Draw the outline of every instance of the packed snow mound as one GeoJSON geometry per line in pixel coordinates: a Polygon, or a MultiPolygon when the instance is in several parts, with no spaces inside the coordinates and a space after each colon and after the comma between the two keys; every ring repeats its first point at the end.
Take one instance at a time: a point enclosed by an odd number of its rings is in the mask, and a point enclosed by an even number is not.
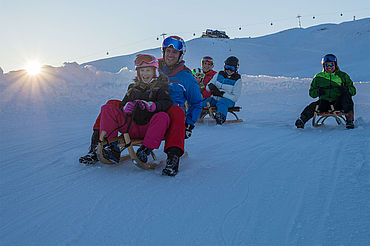
{"type": "MultiPolygon", "coordinates": [[[[222,69],[223,63],[226,58],[231,55],[237,56],[240,60],[240,72],[245,74],[296,77],[312,77],[322,69],[321,64],[321,59],[325,54],[332,53],[338,57],[338,62],[342,70],[348,73],[354,81],[370,81],[370,72],[368,68],[370,61],[370,18],[365,18],[360,20],[345,22],[338,24],[326,24],[305,28],[295,28],[287,30],[274,34],[256,38],[225,39],[199,38],[191,40],[187,42],[187,52],[185,56],[186,65],[192,68],[200,67],[200,61],[202,57],[207,55],[212,56],[215,60],[215,69],[218,70],[222,69]]],[[[91,64],[99,70],[105,71],[116,72],[123,66],[133,69],[133,61],[137,53],[128,55],[92,61],[84,64],[91,64]]],[[[151,54],[157,57],[162,57],[160,48],[137,52],[151,54]]]]}
{"type": "Polygon", "coordinates": [[[91,65],[81,66],[76,63],[64,63],[63,67],[58,67],[44,66],[39,74],[35,76],[30,75],[24,70],[16,71],[5,74],[0,80],[0,110],[3,112],[28,112],[36,113],[41,110],[72,110],[74,109],[61,107],[59,106],[67,101],[74,102],[73,107],[82,108],[89,104],[96,104],[96,100],[105,101],[107,98],[114,97],[121,99],[128,84],[134,77],[137,74],[125,67],[116,73],[112,73],[98,70],[91,65]],[[54,108],[44,108],[39,106],[47,104],[54,105],[54,108]]]}

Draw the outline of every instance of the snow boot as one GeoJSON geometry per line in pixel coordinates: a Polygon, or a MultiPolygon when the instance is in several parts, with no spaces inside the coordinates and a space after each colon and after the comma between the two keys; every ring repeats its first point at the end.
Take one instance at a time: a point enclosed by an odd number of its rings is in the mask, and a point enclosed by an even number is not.
{"type": "Polygon", "coordinates": [[[354,125],[353,121],[347,121],[346,124],[346,128],[349,129],[354,129],[354,125]]]}
{"type": "Polygon", "coordinates": [[[149,149],[143,145],[142,144],[138,150],[137,149],[136,155],[138,159],[144,163],[146,163],[148,160],[148,156],[152,151],[153,150],[149,149]]]}
{"type": "Polygon", "coordinates": [[[353,120],[354,119],[353,112],[349,112],[349,116],[346,116],[346,128],[349,129],[354,129],[354,125],[353,120]]]}
{"type": "Polygon", "coordinates": [[[103,156],[108,160],[114,162],[118,164],[120,161],[120,156],[121,152],[119,147],[118,146],[118,141],[114,141],[116,142],[109,143],[108,145],[105,145],[102,151],[103,156]]]}
{"type": "Polygon", "coordinates": [[[179,156],[173,153],[168,153],[168,157],[166,161],[166,166],[162,171],[162,175],[173,176],[175,176],[176,175],[178,171],[179,161],[179,156]]]}
{"type": "Polygon", "coordinates": [[[298,128],[304,129],[302,128],[304,128],[305,122],[300,118],[298,118],[295,123],[295,126],[298,128]]]}
{"type": "Polygon", "coordinates": [[[98,158],[97,156],[96,149],[92,150],[94,151],[90,151],[85,155],[79,158],[79,162],[84,164],[87,165],[93,165],[98,162],[98,158]]]}
{"type": "Polygon", "coordinates": [[[226,118],[226,117],[219,112],[216,112],[214,116],[215,120],[216,120],[216,124],[221,125],[225,122],[226,118]]]}
{"type": "Polygon", "coordinates": [[[91,143],[89,151],[87,154],[79,158],[79,162],[88,165],[92,165],[98,162],[97,151],[97,147],[99,139],[99,130],[94,130],[91,139],[91,143]]]}

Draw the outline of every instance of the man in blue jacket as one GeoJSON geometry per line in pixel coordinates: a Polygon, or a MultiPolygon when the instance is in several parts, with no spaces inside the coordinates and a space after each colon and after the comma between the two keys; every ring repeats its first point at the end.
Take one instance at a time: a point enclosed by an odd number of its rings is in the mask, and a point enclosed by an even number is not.
{"type": "Polygon", "coordinates": [[[196,79],[192,75],[191,70],[184,65],[183,57],[186,51],[185,43],[182,38],[175,36],[170,36],[163,41],[162,46],[163,59],[159,59],[159,71],[169,77],[169,81],[170,95],[174,105],[167,111],[170,117],[171,122],[166,134],[165,148],[164,149],[168,156],[166,166],[162,172],[163,175],[174,176],[178,173],[179,159],[184,154],[184,139],[190,137],[196,121],[197,121],[202,110],[201,104],[202,98],[196,79]],[[189,107],[185,115],[185,103],[187,101],[189,107]]]}
{"type": "MultiPolygon", "coordinates": [[[[174,36],[170,36],[164,40],[162,45],[163,59],[159,59],[159,72],[165,74],[169,79],[170,96],[173,102],[173,104],[167,112],[170,117],[170,125],[166,133],[165,140],[165,146],[164,150],[167,154],[166,166],[163,170],[162,175],[174,176],[178,173],[179,159],[184,154],[184,139],[190,137],[196,121],[197,121],[202,110],[201,105],[202,97],[196,80],[193,76],[189,68],[186,67],[182,59],[186,51],[185,42],[180,37],[174,36]],[[187,100],[189,107],[185,115],[184,105],[187,100]]],[[[98,161],[96,152],[96,148],[98,144],[99,136],[99,126],[95,123],[94,128],[94,132],[92,136],[90,150],[88,154],[80,158],[80,163],[93,164],[98,161]]],[[[114,103],[119,107],[120,101],[114,103]]]]}

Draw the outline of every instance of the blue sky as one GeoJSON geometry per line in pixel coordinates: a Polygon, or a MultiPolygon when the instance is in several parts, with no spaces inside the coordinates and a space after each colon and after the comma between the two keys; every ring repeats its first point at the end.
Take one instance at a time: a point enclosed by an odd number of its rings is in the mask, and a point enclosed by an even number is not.
{"type": "Polygon", "coordinates": [[[58,1],[36,0],[0,0],[0,21],[1,25],[0,46],[0,67],[6,72],[23,68],[28,61],[35,59],[44,64],[59,66],[64,62],[76,62],[81,63],[98,59],[127,54],[150,48],[159,47],[162,39],[156,40],[161,33],[176,34],[187,40],[197,37],[207,28],[225,30],[231,38],[242,37],[255,37],[277,32],[285,29],[297,27],[299,22],[296,16],[300,13],[303,27],[326,23],[337,23],[352,20],[354,15],[358,19],[370,16],[370,0],[344,1],[323,1],[319,0],[303,1],[275,1],[271,0],[259,1],[211,1],[207,0],[199,1],[192,0],[188,1],[167,0],[157,1],[124,1],[109,0],[103,1],[87,0],[68,0],[58,1]]]}

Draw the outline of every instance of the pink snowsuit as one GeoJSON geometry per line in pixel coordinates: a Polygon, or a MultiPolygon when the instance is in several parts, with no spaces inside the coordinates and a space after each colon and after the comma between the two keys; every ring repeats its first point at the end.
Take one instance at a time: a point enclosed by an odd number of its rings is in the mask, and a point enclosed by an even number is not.
{"type": "Polygon", "coordinates": [[[168,80],[160,76],[159,78],[151,82],[151,84],[144,84],[136,80],[135,83],[131,84],[122,102],[113,101],[114,103],[109,102],[101,107],[101,112],[97,120],[96,125],[100,117],[100,133],[105,130],[106,134],[106,137],[110,140],[118,135],[118,132],[125,133],[131,120],[131,116],[134,115],[128,132],[131,139],[143,139],[143,145],[149,149],[158,149],[170,124],[170,120],[169,115],[165,112],[173,105],[172,100],[169,94],[168,80]],[[137,100],[143,100],[154,103],[156,107],[154,112],[146,111],[147,110],[133,112],[132,115],[123,112],[122,107],[129,102],[133,102],[137,100]]]}
{"type": "MultiPolygon", "coordinates": [[[[149,123],[145,125],[137,125],[133,120],[128,133],[132,139],[143,139],[143,145],[150,149],[158,149],[170,124],[170,120],[168,114],[164,112],[159,112],[154,114],[151,118],[149,123]]],[[[111,136],[107,136],[109,140],[118,136],[118,132],[125,133],[126,131],[131,117],[129,115],[125,125],[126,114],[120,109],[113,105],[109,104],[106,104],[101,107],[100,132],[104,131],[111,136]],[[123,126],[117,130],[116,128],[120,126],[123,126]]]]}

